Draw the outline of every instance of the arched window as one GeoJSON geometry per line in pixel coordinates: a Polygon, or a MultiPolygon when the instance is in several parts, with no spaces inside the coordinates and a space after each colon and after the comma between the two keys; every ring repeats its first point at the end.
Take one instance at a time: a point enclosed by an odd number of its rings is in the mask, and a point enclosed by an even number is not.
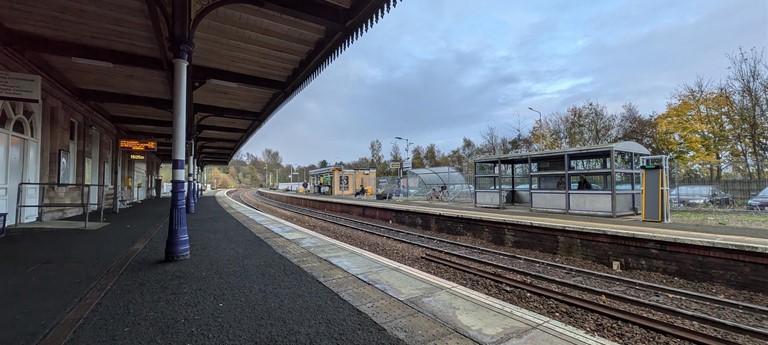
{"type": "Polygon", "coordinates": [[[0,102],[0,128],[25,136],[34,137],[35,135],[34,131],[35,113],[33,105],[29,103],[6,101],[4,102],[0,102]]]}
{"type": "Polygon", "coordinates": [[[12,126],[12,132],[17,133],[23,135],[28,135],[27,130],[25,130],[29,127],[27,126],[26,119],[19,117],[15,118],[12,126]]]}

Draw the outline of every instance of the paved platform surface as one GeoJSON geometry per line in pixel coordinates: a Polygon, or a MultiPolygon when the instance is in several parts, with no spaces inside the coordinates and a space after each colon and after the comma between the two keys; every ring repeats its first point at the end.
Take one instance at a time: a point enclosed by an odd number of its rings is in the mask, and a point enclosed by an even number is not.
{"type": "Polygon", "coordinates": [[[170,199],[148,200],[141,204],[107,216],[108,225],[96,230],[35,228],[14,229],[0,241],[0,306],[0,344],[34,344],[39,342],[91,290],[99,287],[97,281],[146,233],[157,232],[125,268],[122,273],[88,314],[69,339],[70,344],[140,344],[157,343],[182,344],[403,344],[401,340],[275,250],[226,213],[211,195],[200,198],[196,213],[187,217],[191,243],[191,259],[167,264],[163,261],[170,199]]]}
{"type": "Polygon", "coordinates": [[[435,344],[612,344],[570,327],[447,282],[235,204],[219,195],[201,197],[195,214],[187,215],[191,246],[191,259],[179,262],[163,262],[170,199],[153,199],[109,215],[99,229],[70,229],[46,226],[14,228],[0,242],[0,344],[57,344],[66,339],[68,344],[435,344]]]}
{"type": "Polygon", "coordinates": [[[233,215],[274,246],[287,251],[286,256],[314,275],[322,282],[371,317],[388,330],[412,344],[538,344],[555,345],[578,344],[614,344],[607,340],[588,335],[582,331],[535,313],[517,307],[360,249],[315,233],[309,230],[263,214],[226,199],[220,194],[222,203],[232,208],[233,215]],[[312,260],[304,257],[310,252],[312,260]]]}

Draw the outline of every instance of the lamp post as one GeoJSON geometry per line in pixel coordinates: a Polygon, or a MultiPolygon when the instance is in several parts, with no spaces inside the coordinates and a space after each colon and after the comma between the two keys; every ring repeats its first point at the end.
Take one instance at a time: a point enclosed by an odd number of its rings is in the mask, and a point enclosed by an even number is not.
{"type": "MultiPolygon", "coordinates": [[[[403,138],[398,136],[394,139],[406,141],[406,162],[409,162],[409,169],[410,167],[410,163],[409,148],[412,143],[407,138],[403,138]]],[[[405,193],[406,197],[409,197],[409,182],[407,176],[406,177],[406,189],[405,193]]],[[[404,162],[403,162],[400,167],[401,172],[400,174],[402,178],[402,172],[404,168],[404,162]]]]}
{"type": "Polygon", "coordinates": [[[275,180],[276,178],[275,187],[276,189],[279,188],[279,168],[276,168],[275,171],[275,180]]]}
{"type": "Polygon", "coordinates": [[[541,121],[541,112],[532,108],[533,107],[528,107],[528,109],[537,113],[538,113],[539,117],[539,124],[541,121]]]}

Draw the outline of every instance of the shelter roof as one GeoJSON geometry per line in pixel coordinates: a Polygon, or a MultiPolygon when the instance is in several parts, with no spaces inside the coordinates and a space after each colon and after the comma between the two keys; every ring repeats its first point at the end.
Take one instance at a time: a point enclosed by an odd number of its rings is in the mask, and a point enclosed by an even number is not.
{"type": "Polygon", "coordinates": [[[475,159],[475,162],[487,162],[499,160],[506,160],[527,159],[531,157],[560,156],[565,154],[574,155],[594,153],[611,151],[611,150],[649,155],[650,151],[646,148],[638,143],[631,141],[624,141],[620,142],[578,147],[564,149],[540,151],[483,156],[475,159]]]}
{"type": "Polygon", "coordinates": [[[121,138],[158,139],[158,154],[163,161],[171,161],[173,69],[168,45],[173,13],[171,3],[185,3],[189,8],[191,19],[190,33],[195,45],[189,69],[190,113],[187,122],[194,125],[189,131],[195,138],[201,164],[226,164],[254,133],[286,102],[316,77],[328,64],[396,5],[397,0],[68,0],[4,0],[0,6],[0,44],[16,51],[53,78],[69,92],[79,98],[117,127],[121,138]]]}
{"type": "Polygon", "coordinates": [[[420,168],[407,170],[408,175],[415,175],[419,177],[425,185],[466,185],[467,183],[464,177],[461,173],[450,167],[434,167],[430,168],[420,168]]]}

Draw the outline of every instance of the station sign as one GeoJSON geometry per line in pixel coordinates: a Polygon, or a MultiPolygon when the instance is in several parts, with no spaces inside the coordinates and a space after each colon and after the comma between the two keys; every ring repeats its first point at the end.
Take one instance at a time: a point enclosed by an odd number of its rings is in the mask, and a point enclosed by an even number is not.
{"type": "Polygon", "coordinates": [[[390,162],[390,169],[399,169],[401,165],[400,166],[400,162],[390,162]]]}
{"type": "Polygon", "coordinates": [[[41,93],[41,80],[39,75],[34,75],[17,73],[4,71],[0,71],[0,100],[17,101],[36,103],[40,103],[41,93]]]}
{"type": "Polygon", "coordinates": [[[157,141],[151,140],[140,140],[124,139],[120,139],[119,143],[120,147],[120,150],[135,151],[157,151],[157,141]]]}
{"type": "Polygon", "coordinates": [[[146,156],[142,154],[130,154],[130,159],[133,160],[145,160],[146,158],[146,156]]]}

